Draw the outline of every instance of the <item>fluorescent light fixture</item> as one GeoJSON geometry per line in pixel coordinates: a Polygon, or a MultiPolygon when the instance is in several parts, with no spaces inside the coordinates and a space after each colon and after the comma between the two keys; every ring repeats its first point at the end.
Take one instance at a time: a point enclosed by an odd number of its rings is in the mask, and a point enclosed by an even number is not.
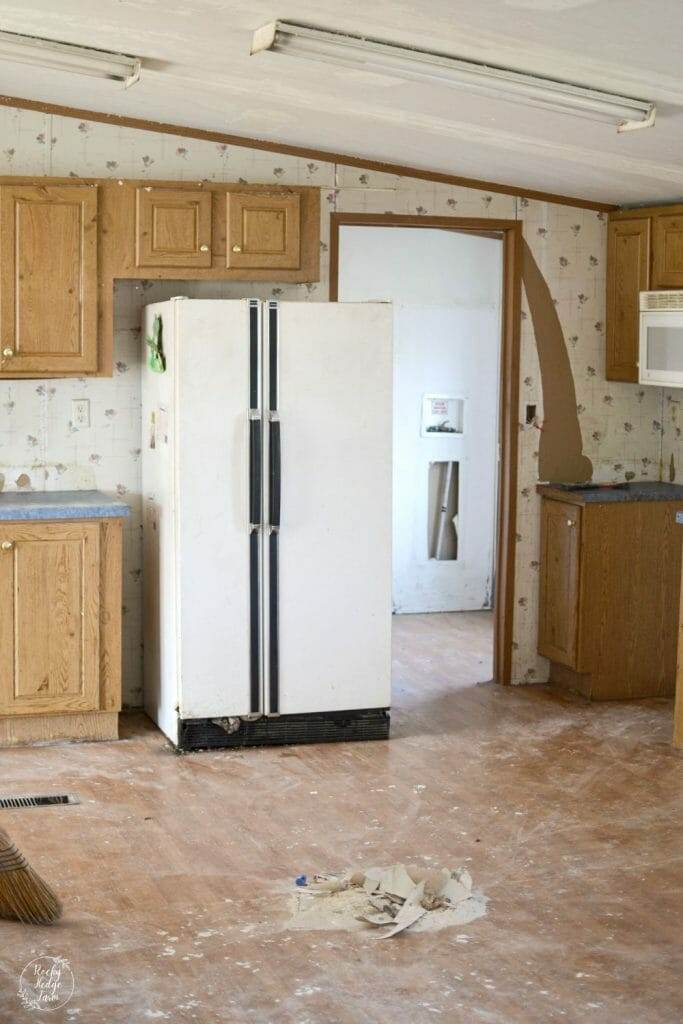
{"type": "Polygon", "coordinates": [[[55,69],[82,75],[119,81],[127,88],[139,80],[141,68],[141,62],[139,58],[118,53],[88,48],[26,35],[4,32],[0,32],[0,60],[27,64],[43,68],[55,69]]]}
{"type": "Polygon", "coordinates": [[[406,79],[447,85],[473,93],[615,125],[620,132],[653,126],[657,108],[651,102],[608,93],[569,83],[417,49],[400,46],[367,37],[277,20],[255,31],[251,55],[268,50],[278,53],[406,79]]]}

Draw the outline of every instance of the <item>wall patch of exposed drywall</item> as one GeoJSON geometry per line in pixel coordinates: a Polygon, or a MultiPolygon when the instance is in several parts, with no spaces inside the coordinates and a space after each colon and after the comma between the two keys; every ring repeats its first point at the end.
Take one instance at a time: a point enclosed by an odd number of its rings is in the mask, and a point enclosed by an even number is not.
{"type": "Polygon", "coordinates": [[[523,244],[522,279],[534,328],[541,378],[544,414],[540,437],[538,460],[538,476],[541,481],[564,482],[585,482],[592,478],[593,467],[590,459],[583,454],[583,443],[578,414],[574,379],[561,324],[549,287],[526,241],[523,244]]]}

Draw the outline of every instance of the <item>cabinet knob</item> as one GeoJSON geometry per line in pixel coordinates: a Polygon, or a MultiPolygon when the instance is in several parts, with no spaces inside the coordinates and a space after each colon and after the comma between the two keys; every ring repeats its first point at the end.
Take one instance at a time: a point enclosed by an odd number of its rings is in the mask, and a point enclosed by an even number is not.
{"type": "Polygon", "coordinates": [[[1,546],[2,550],[7,551],[11,550],[12,549],[14,545],[12,541],[7,540],[2,542],[1,546]]]}
{"type": "Polygon", "coordinates": [[[574,527],[575,523],[575,522],[569,519],[567,519],[567,526],[570,527],[574,527]]]}
{"type": "Polygon", "coordinates": [[[232,246],[232,251],[235,253],[239,253],[242,251],[242,247],[238,244],[236,244],[232,246]]]}
{"type": "Polygon", "coordinates": [[[10,357],[14,355],[14,350],[11,348],[7,347],[2,350],[2,353],[3,357],[10,357]]]}
{"type": "Polygon", "coordinates": [[[209,250],[209,246],[205,244],[203,244],[199,247],[201,252],[208,252],[209,250]]]}

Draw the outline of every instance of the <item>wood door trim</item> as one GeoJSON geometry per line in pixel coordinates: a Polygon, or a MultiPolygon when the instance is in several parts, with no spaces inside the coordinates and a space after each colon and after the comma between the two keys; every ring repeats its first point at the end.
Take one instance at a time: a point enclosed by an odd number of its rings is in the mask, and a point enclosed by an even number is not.
{"type": "Polygon", "coordinates": [[[499,432],[501,455],[499,462],[497,531],[494,616],[494,680],[505,685],[512,683],[517,490],[519,377],[520,367],[522,232],[521,221],[437,216],[355,213],[333,213],[331,217],[329,301],[338,301],[339,266],[339,229],[343,226],[370,226],[422,228],[433,227],[487,236],[498,234],[503,241],[503,269],[501,375],[499,418],[499,432]]]}
{"type": "Polygon", "coordinates": [[[307,159],[338,164],[455,186],[470,188],[604,212],[618,210],[617,205],[496,182],[450,174],[353,155],[215,131],[67,106],[13,96],[0,96],[0,106],[31,110],[49,114],[146,131],[289,155],[307,159]]]}

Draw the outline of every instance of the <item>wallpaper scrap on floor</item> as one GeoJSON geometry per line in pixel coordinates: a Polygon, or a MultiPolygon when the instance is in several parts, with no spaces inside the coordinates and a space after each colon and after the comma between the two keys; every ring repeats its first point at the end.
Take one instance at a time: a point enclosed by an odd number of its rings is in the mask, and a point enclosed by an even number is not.
{"type": "MultiPolygon", "coordinates": [[[[141,583],[140,365],[143,357],[139,327],[142,305],[180,294],[196,297],[274,297],[291,300],[324,301],[328,298],[329,213],[336,211],[491,217],[522,220],[524,235],[549,286],[560,319],[574,377],[584,453],[592,460],[595,480],[654,479],[677,472],[682,455],[679,392],[604,381],[606,215],[586,210],[304,159],[4,107],[0,111],[0,174],[227,181],[311,185],[321,188],[321,282],[307,285],[266,285],[259,283],[120,281],[115,288],[115,369],[113,378],[0,382],[0,483],[7,489],[100,489],[124,498],[132,508],[124,543],[124,705],[136,707],[142,704],[141,583]],[[91,404],[91,427],[76,427],[71,421],[71,400],[88,397],[91,404]]],[[[544,418],[536,345],[525,297],[523,303],[519,428],[520,434],[513,676],[517,683],[547,679],[547,662],[536,654],[539,553],[539,499],[536,493],[539,432],[544,418]],[[525,405],[537,405],[536,424],[525,425],[525,405]]]]}

